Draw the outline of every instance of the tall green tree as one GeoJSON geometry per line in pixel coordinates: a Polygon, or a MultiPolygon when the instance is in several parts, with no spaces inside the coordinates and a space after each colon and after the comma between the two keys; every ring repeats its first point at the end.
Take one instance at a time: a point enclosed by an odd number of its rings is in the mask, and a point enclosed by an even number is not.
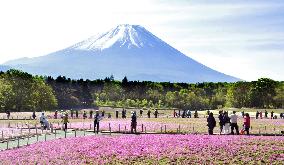
{"type": "Polygon", "coordinates": [[[284,83],[282,82],[283,83],[279,83],[276,89],[276,94],[274,98],[273,97],[276,107],[279,108],[284,108],[284,83]]]}
{"type": "Polygon", "coordinates": [[[251,103],[253,107],[264,108],[268,108],[273,107],[273,99],[276,95],[276,91],[275,91],[277,84],[274,80],[267,78],[260,78],[262,79],[258,79],[258,81],[254,82],[252,82],[251,95],[251,103]]]}
{"type": "Polygon", "coordinates": [[[5,107],[5,110],[23,111],[44,110],[50,110],[56,107],[57,106],[55,96],[54,96],[52,88],[45,84],[45,83],[42,77],[34,77],[28,73],[17,70],[10,70],[5,73],[7,74],[3,74],[2,73],[1,78],[5,83],[9,84],[9,92],[6,92],[5,98],[7,99],[5,107]]]}
{"type": "Polygon", "coordinates": [[[244,82],[240,81],[240,82],[233,83],[229,85],[227,89],[226,100],[226,106],[229,107],[234,107],[239,108],[246,107],[250,107],[251,85],[251,83],[249,82],[244,82]]]}
{"type": "Polygon", "coordinates": [[[52,88],[46,84],[45,83],[42,79],[35,79],[33,83],[31,88],[32,91],[30,100],[31,110],[38,111],[49,111],[56,108],[57,106],[57,100],[54,94],[54,92],[52,88]]]}
{"type": "Polygon", "coordinates": [[[0,111],[2,112],[6,110],[10,106],[9,104],[14,95],[12,90],[12,86],[6,81],[2,78],[0,78],[0,111]]]}

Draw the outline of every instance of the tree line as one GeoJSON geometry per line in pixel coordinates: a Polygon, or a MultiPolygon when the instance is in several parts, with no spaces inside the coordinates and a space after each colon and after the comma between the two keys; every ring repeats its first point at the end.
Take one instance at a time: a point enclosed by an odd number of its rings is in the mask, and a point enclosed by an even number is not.
{"type": "Polygon", "coordinates": [[[214,109],[225,107],[234,107],[239,108],[243,107],[252,108],[284,108],[284,82],[275,81],[268,78],[261,78],[256,81],[248,82],[243,81],[232,83],[221,82],[217,83],[208,82],[192,84],[186,83],[155,82],[145,81],[128,81],[127,76],[121,81],[114,80],[113,75],[104,79],[90,80],[73,80],[64,76],[59,76],[56,78],[51,77],[33,76],[25,72],[14,70],[10,70],[6,72],[0,72],[0,111],[8,110],[17,111],[38,111],[60,109],[93,108],[99,106],[130,107],[147,108],[173,108],[197,110],[214,109]]]}
{"type": "Polygon", "coordinates": [[[57,99],[54,92],[53,88],[47,84],[44,77],[37,76],[33,76],[30,74],[17,70],[12,69],[5,72],[0,72],[0,111],[3,112],[8,110],[11,111],[19,111],[17,112],[26,111],[40,111],[51,110],[57,107],[57,99]]]}

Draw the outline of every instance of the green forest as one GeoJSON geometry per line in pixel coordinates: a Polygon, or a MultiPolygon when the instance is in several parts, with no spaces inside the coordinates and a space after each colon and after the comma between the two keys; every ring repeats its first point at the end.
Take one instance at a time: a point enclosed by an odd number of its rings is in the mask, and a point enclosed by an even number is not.
{"type": "Polygon", "coordinates": [[[284,82],[275,81],[268,78],[261,78],[256,81],[248,82],[241,81],[234,83],[228,83],[224,82],[216,83],[207,82],[194,84],[184,83],[156,82],[145,81],[141,82],[137,81],[128,81],[126,76],[122,81],[115,80],[113,76],[107,77],[105,79],[91,80],[82,80],[84,79],[74,80],[61,76],[54,78],[52,77],[34,76],[28,73],[13,69],[6,72],[0,72],[0,111],[3,112],[8,110],[21,112],[26,111],[48,111],[56,109],[67,109],[94,108],[100,106],[150,108],[174,108],[195,110],[214,109],[226,107],[233,107],[240,108],[244,107],[251,108],[284,108],[284,82]]]}

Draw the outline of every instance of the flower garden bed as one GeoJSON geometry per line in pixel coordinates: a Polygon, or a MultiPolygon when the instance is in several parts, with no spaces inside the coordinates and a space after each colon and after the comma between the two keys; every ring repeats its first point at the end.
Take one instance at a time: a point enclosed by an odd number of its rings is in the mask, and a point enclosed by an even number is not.
{"type": "Polygon", "coordinates": [[[243,164],[247,163],[258,164],[280,164],[284,162],[284,137],[276,137],[272,136],[268,137],[260,136],[227,136],[189,135],[121,135],[117,136],[90,136],[73,138],[59,139],[30,145],[22,148],[3,151],[0,152],[0,162],[3,164],[88,164],[231,164],[243,164]]]}

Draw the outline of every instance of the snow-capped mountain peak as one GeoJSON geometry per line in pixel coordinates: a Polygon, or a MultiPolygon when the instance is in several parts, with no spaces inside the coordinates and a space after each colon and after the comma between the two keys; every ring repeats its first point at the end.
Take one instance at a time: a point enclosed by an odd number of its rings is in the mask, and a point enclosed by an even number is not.
{"type": "Polygon", "coordinates": [[[138,25],[121,24],[107,32],[100,35],[91,37],[88,39],[79,43],[78,43],[71,47],[72,49],[81,50],[91,50],[96,51],[105,49],[109,48],[113,46],[125,47],[129,49],[132,48],[141,48],[145,46],[148,46],[153,47],[157,41],[161,42],[158,38],[153,35],[148,31],[144,28],[138,25]]]}
{"type": "Polygon", "coordinates": [[[182,53],[160,39],[144,28],[138,25],[133,25],[123,24],[115,27],[109,31],[100,35],[95,36],[64,49],[39,57],[10,61],[5,64],[13,68],[19,69],[33,74],[54,76],[63,75],[67,77],[78,79],[82,78],[87,79],[102,79],[113,74],[117,80],[121,80],[125,75],[130,80],[176,82],[202,82],[206,81],[217,82],[227,82],[238,81],[239,79],[224,74],[205,66],[182,53]]]}

